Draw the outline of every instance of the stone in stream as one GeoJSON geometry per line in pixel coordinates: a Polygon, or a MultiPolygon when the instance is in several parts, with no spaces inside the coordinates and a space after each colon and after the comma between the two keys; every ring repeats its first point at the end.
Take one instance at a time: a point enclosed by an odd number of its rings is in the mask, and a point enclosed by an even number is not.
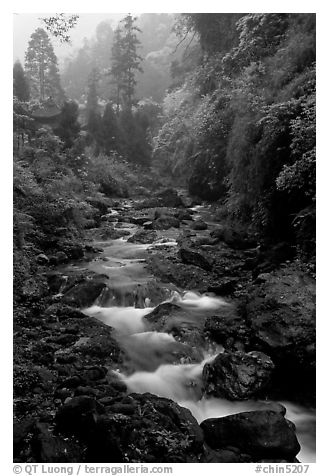
{"type": "Polygon", "coordinates": [[[152,330],[172,334],[178,342],[184,343],[194,348],[200,349],[204,347],[205,343],[205,339],[202,331],[204,319],[201,315],[194,315],[189,311],[181,308],[181,307],[169,302],[158,305],[152,312],[144,316],[144,320],[148,322],[152,330]]]}
{"type": "Polygon", "coordinates": [[[218,450],[233,446],[238,449],[243,453],[250,455],[253,462],[265,459],[271,460],[281,459],[293,462],[300,449],[300,447],[292,423],[285,419],[279,412],[267,411],[253,411],[249,412],[244,412],[220,418],[211,418],[203,421],[200,425],[204,432],[205,440],[208,445],[213,449],[218,450]]]}
{"type": "Polygon", "coordinates": [[[96,279],[78,284],[65,293],[62,299],[64,303],[74,307],[85,308],[91,306],[101,294],[106,287],[105,283],[96,279]]]}
{"type": "Polygon", "coordinates": [[[180,226],[180,221],[176,218],[172,216],[160,216],[160,217],[153,221],[153,228],[157,230],[166,230],[172,227],[175,228],[179,228],[180,226]]]}
{"type": "Polygon", "coordinates": [[[152,230],[138,230],[135,234],[128,239],[128,242],[132,243],[151,244],[156,240],[157,236],[156,231],[152,230]]]}
{"type": "Polygon", "coordinates": [[[92,398],[87,396],[75,397],[58,409],[56,416],[56,422],[57,430],[66,435],[78,436],[86,447],[85,462],[120,462],[129,461],[155,463],[170,462],[198,462],[198,457],[203,453],[203,433],[191,412],[168,399],[159,397],[148,393],[141,394],[131,394],[106,405],[102,405],[92,398]]]}
{"type": "Polygon", "coordinates": [[[269,357],[260,352],[252,352],[246,353],[239,351],[235,352],[225,352],[217,355],[214,361],[205,365],[202,374],[204,390],[206,394],[221,398],[226,398],[230,400],[242,400],[251,398],[260,393],[265,388],[269,381],[274,367],[273,363],[269,357]]]}
{"type": "Polygon", "coordinates": [[[204,221],[200,219],[200,220],[195,221],[192,225],[192,229],[196,230],[197,231],[205,230],[209,227],[208,226],[204,221]]]}

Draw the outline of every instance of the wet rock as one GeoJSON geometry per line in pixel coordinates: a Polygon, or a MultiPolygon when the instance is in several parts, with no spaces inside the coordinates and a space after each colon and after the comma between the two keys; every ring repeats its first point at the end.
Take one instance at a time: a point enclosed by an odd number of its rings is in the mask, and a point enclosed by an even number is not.
{"type": "Polygon", "coordinates": [[[96,425],[97,417],[104,413],[104,407],[98,402],[90,396],[79,396],[73,398],[58,409],[55,418],[56,426],[59,431],[64,434],[72,434],[84,438],[94,430],[96,425]]]}
{"type": "Polygon", "coordinates": [[[185,209],[180,209],[175,213],[175,217],[180,221],[186,220],[187,221],[192,221],[193,219],[191,212],[185,209]]]}
{"type": "Polygon", "coordinates": [[[270,358],[261,352],[251,352],[247,353],[236,351],[238,352],[227,352],[217,355],[214,361],[205,365],[203,371],[203,383],[206,394],[222,398],[226,398],[232,400],[239,400],[248,399],[260,393],[267,385],[271,376],[274,366],[270,358]]]}
{"type": "Polygon", "coordinates": [[[258,461],[261,459],[283,459],[292,462],[299,451],[300,447],[294,431],[288,421],[279,412],[265,411],[253,411],[240,413],[220,418],[213,418],[205,420],[200,425],[204,432],[205,440],[210,447],[216,450],[231,446],[237,447],[242,452],[250,455],[253,461],[258,461]]]}
{"type": "Polygon", "coordinates": [[[174,260],[158,252],[156,255],[153,255],[148,258],[148,266],[155,276],[163,282],[171,283],[182,288],[194,290],[201,292],[205,292],[213,278],[203,269],[193,265],[187,265],[177,260],[174,260]]]}
{"type": "Polygon", "coordinates": [[[298,270],[295,265],[291,265],[263,275],[263,283],[256,286],[250,286],[248,290],[247,304],[244,310],[246,320],[250,326],[253,348],[260,350],[271,357],[276,367],[273,377],[273,392],[276,397],[284,398],[293,395],[301,401],[312,403],[315,391],[315,281],[298,270]]]}
{"type": "Polygon", "coordinates": [[[200,462],[203,463],[247,463],[251,462],[251,457],[245,454],[241,454],[241,452],[238,448],[234,448],[222,449],[216,451],[205,445],[205,449],[204,454],[200,462]]]}
{"type": "Polygon", "coordinates": [[[111,362],[116,362],[120,361],[122,352],[116,340],[108,334],[106,335],[96,335],[89,338],[88,341],[76,347],[76,352],[88,357],[96,358],[105,363],[104,358],[111,362]]]}
{"type": "Polygon", "coordinates": [[[54,256],[56,260],[56,263],[59,264],[65,263],[69,261],[69,257],[67,255],[64,251],[58,251],[54,256]]]}
{"type": "Polygon", "coordinates": [[[177,218],[170,216],[160,216],[160,217],[153,221],[153,228],[156,230],[166,230],[172,227],[175,228],[179,228],[180,226],[180,222],[177,218]]]}
{"type": "Polygon", "coordinates": [[[19,455],[27,445],[27,443],[29,436],[32,432],[35,424],[35,419],[30,417],[17,422],[15,422],[13,428],[13,450],[14,454],[13,455],[16,459],[19,455]]]}
{"type": "Polygon", "coordinates": [[[144,225],[145,222],[152,221],[153,219],[153,217],[149,215],[144,215],[142,216],[134,216],[130,217],[130,222],[134,224],[141,225],[141,226],[144,225]]]}
{"type": "Polygon", "coordinates": [[[37,263],[41,265],[45,265],[49,264],[49,258],[44,254],[39,254],[36,258],[37,263]]]}
{"type": "Polygon", "coordinates": [[[250,342],[250,329],[244,318],[238,312],[236,307],[232,305],[223,307],[215,314],[211,316],[208,316],[205,322],[204,330],[209,336],[209,338],[219,344],[223,345],[226,349],[230,348],[230,343],[239,341],[248,346],[250,342]]]}
{"type": "Polygon", "coordinates": [[[58,436],[53,435],[47,423],[38,422],[35,426],[33,438],[31,442],[32,451],[36,462],[41,463],[50,463],[77,462],[81,461],[82,453],[81,448],[78,444],[58,436]]]}
{"type": "Polygon", "coordinates": [[[202,330],[204,318],[200,315],[195,314],[191,316],[191,313],[172,303],[162,303],[155,308],[151,313],[147,314],[144,318],[149,324],[153,331],[168,333],[174,336],[177,341],[181,343],[186,344],[191,347],[199,349],[204,347],[205,343],[205,339],[202,330]]]}
{"type": "Polygon", "coordinates": [[[153,222],[151,221],[147,221],[143,222],[143,225],[144,229],[149,230],[153,229],[153,222]]]}
{"type": "Polygon", "coordinates": [[[111,406],[107,407],[107,414],[99,417],[93,434],[93,438],[88,440],[87,460],[105,462],[112,461],[121,462],[125,461],[146,462],[198,462],[198,454],[202,453],[203,435],[199,426],[190,411],[167,399],[158,397],[147,393],[142,395],[138,394],[131,394],[113,405],[115,412],[111,412],[111,406]]]}
{"type": "Polygon", "coordinates": [[[208,291],[211,292],[215,293],[216,295],[223,296],[231,294],[235,291],[236,288],[239,283],[240,279],[236,277],[231,277],[233,278],[224,278],[219,281],[216,283],[209,286],[208,291]]]}
{"type": "Polygon", "coordinates": [[[102,291],[106,288],[106,284],[103,282],[91,279],[91,280],[78,284],[65,293],[61,301],[71,306],[82,308],[91,306],[100,295],[102,291]]]}
{"type": "Polygon", "coordinates": [[[112,227],[108,227],[108,228],[103,229],[100,231],[100,235],[101,239],[105,240],[112,239],[110,240],[115,240],[121,238],[130,234],[129,231],[126,230],[118,229],[112,227]]]}
{"type": "Polygon", "coordinates": [[[205,230],[209,227],[208,226],[203,220],[196,220],[192,225],[192,229],[196,230],[197,231],[205,230]]]}
{"type": "Polygon", "coordinates": [[[138,230],[135,234],[128,239],[128,242],[134,243],[149,244],[153,243],[156,239],[157,236],[156,231],[152,230],[138,230]]]}
{"type": "Polygon", "coordinates": [[[183,263],[193,265],[202,268],[207,271],[210,271],[212,268],[212,266],[208,259],[202,254],[198,252],[185,247],[181,247],[179,251],[179,254],[183,263]]]}
{"type": "Polygon", "coordinates": [[[73,307],[72,307],[60,302],[61,303],[55,303],[49,306],[44,312],[45,317],[48,319],[51,317],[54,317],[60,321],[64,321],[68,319],[83,319],[87,316],[80,311],[73,307]]]}

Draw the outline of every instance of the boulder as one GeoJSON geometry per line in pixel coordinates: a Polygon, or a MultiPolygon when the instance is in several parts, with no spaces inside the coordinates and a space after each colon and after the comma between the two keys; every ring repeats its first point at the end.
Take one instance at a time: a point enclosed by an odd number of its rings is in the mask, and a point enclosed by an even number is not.
{"type": "Polygon", "coordinates": [[[208,226],[203,220],[196,220],[192,225],[192,229],[196,230],[197,231],[205,230],[209,227],[208,226]]]}
{"type": "Polygon", "coordinates": [[[138,230],[134,235],[129,238],[128,237],[128,242],[134,243],[149,244],[153,243],[156,239],[157,236],[156,231],[152,230],[138,230]]]}
{"type": "Polygon", "coordinates": [[[106,284],[100,281],[91,279],[91,280],[78,284],[65,293],[62,299],[64,303],[74,307],[85,308],[91,306],[96,300],[100,295],[102,291],[106,288],[106,284]]]}
{"type": "Polygon", "coordinates": [[[44,312],[44,314],[47,319],[51,318],[55,318],[62,321],[69,319],[83,319],[87,316],[75,308],[61,302],[59,303],[55,303],[49,306],[44,312]]]}
{"type": "Polygon", "coordinates": [[[67,254],[63,251],[58,251],[55,255],[56,263],[59,264],[65,263],[69,261],[69,258],[67,254]]]}
{"type": "Polygon", "coordinates": [[[37,263],[41,265],[45,265],[49,264],[49,258],[44,254],[39,254],[36,258],[37,263]]]}
{"type": "Polygon", "coordinates": [[[222,307],[216,314],[207,317],[205,322],[204,331],[208,334],[209,338],[217,343],[222,345],[227,349],[231,348],[234,342],[240,342],[244,345],[249,346],[250,340],[250,330],[248,325],[244,318],[239,314],[237,309],[234,305],[222,307]]]}
{"type": "Polygon", "coordinates": [[[179,251],[179,254],[181,259],[183,263],[193,265],[201,268],[207,271],[211,271],[212,267],[212,266],[208,259],[202,254],[189,248],[185,247],[181,247],[179,251]]]}
{"type": "Polygon", "coordinates": [[[233,293],[238,285],[240,280],[238,277],[231,277],[229,278],[224,278],[219,281],[216,283],[209,286],[208,291],[211,292],[215,293],[216,295],[223,296],[228,295],[233,293]]]}
{"type": "Polygon", "coordinates": [[[176,218],[172,216],[160,216],[160,217],[153,221],[153,228],[156,230],[166,230],[172,227],[175,228],[179,228],[180,226],[180,221],[176,218]]]}
{"type": "Polygon", "coordinates": [[[217,355],[214,361],[205,365],[203,371],[203,385],[206,394],[221,398],[226,398],[232,400],[238,400],[249,399],[260,393],[267,385],[271,376],[274,366],[270,358],[261,352],[252,352],[246,353],[238,351],[236,352],[227,352],[217,355]]]}
{"type": "Polygon", "coordinates": [[[110,401],[106,407],[100,404],[90,397],[86,396],[75,397],[61,407],[56,414],[56,421],[57,429],[64,434],[78,436],[86,447],[85,462],[114,462],[119,463],[127,461],[155,463],[170,462],[197,462],[203,450],[203,434],[197,422],[189,410],[178,405],[169,399],[161,398],[151,394],[133,394],[110,401]]]}
{"type": "Polygon", "coordinates": [[[264,459],[282,459],[292,462],[300,450],[300,446],[297,439],[291,423],[283,417],[280,413],[271,411],[254,411],[240,413],[220,418],[211,418],[203,421],[200,426],[203,430],[206,443],[212,448],[217,450],[231,446],[238,448],[242,452],[250,455],[254,462],[264,459]]]}

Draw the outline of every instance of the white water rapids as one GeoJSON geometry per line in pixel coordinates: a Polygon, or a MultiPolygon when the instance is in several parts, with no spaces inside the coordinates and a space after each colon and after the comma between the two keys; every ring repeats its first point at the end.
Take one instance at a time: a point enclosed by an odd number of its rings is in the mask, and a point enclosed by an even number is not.
{"type": "MultiPolygon", "coordinates": [[[[201,361],[193,364],[181,363],[173,363],[172,353],[183,345],[175,340],[171,334],[150,331],[147,322],[144,317],[154,309],[153,307],[136,308],[132,306],[122,307],[117,306],[105,307],[94,305],[83,311],[88,315],[93,316],[117,330],[117,337],[138,369],[128,374],[119,373],[120,377],[127,385],[128,389],[132,392],[142,393],[147,392],[172,399],[182,406],[189,408],[198,422],[211,417],[220,417],[244,411],[264,409],[264,401],[252,401],[234,402],[216,398],[202,398],[201,385],[202,367],[224,349],[216,346],[211,349],[199,349],[202,356],[201,361]]],[[[105,253],[108,259],[115,260],[121,264],[108,270],[108,262],[103,263],[101,272],[115,272],[115,278],[121,283],[121,279],[130,280],[134,282],[140,282],[148,278],[143,267],[143,254],[151,245],[140,245],[128,243],[124,240],[114,240],[112,245],[105,249],[105,253]],[[135,259],[139,258],[137,265],[135,259]]],[[[287,409],[287,418],[294,422],[297,428],[297,434],[302,450],[297,457],[302,462],[315,462],[314,434],[315,416],[313,411],[288,402],[281,402],[287,409]]],[[[178,305],[185,310],[195,312],[217,310],[229,304],[221,298],[189,292],[182,294],[173,291],[170,301],[178,305]]],[[[151,301],[146,298],[145,307],[151,301]]],[[[101,269],[99,263],[97,271],[101,269]]]]}

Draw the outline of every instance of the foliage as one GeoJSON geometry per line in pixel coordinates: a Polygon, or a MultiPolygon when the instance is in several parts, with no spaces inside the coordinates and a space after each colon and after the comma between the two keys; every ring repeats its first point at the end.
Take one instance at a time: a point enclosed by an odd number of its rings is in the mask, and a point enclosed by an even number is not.
{"type": "Polygon", "coordinates": [[[180,32],[180,38],[195,33],[199,40],[203,54],[193,71],[185,73],[184,81],[165,96],[163,125],[154,140],[153,167],[163,172],[169,168],[171,174],[188,183],[191,192],[205,199],[225,201],[230,218],[259,233],[260,237],[271,240],[288,240],[299,246],[301,221],[309,217],[308,223],[312,223],[315,189],[315,16],[311,14],[256,14],[184,14],[175,26],[180,32]]]}
{"type": "Polygon", "coordinates": [[[45,25],[46,29],[54,36],[59,39],[63,43],[70,43],[70,37],[68,33],[72,28],[76,25],[80,15],[74,14],[69,15],[62,13],[58,13],[53,16],[45,17],[41,18],[41,19],[45,25]]]}

